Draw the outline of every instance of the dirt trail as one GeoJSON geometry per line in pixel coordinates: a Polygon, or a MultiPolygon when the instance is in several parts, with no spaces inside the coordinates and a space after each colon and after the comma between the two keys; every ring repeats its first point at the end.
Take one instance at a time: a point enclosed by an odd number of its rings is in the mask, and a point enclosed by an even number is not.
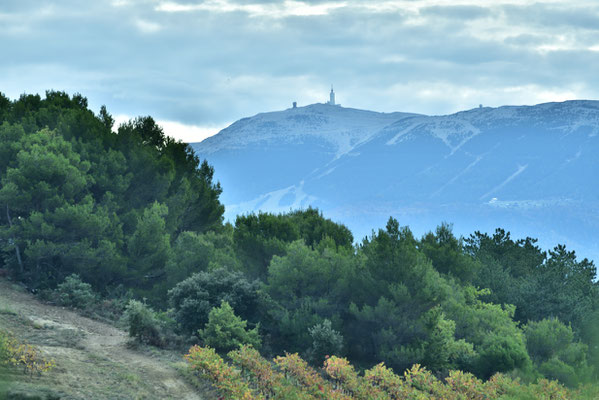
{"type": "Polygon", "coordinates": [[[127,347],[128,337],[127,333],[105,323],[87,318],[67,309],[46,305],[40,302],[33,296],[5,281],[0,281],[0,328],[6,329],[42,349],[46,355],[56,360],[57,368],[35,381],[63,393],[65,399],[181,399],[192,400],[204,398],[178,374],[172,363],[181,362],[180,355],[151,349],[143,353],[127,347]]]}

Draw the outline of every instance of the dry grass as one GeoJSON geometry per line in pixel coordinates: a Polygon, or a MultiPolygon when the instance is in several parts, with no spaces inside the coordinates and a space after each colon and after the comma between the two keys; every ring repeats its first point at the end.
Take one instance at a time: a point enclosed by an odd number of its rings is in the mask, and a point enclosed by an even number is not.
{"type": "Polygon", "coordinates": [[[204,397],[188,383],[174,365],[182,360],[180,354],[141,347],[132,350],[127,344],[129,339],[126,333],[109,324],[84,317],[73,311],[40,303],[31,295],[5,281],[0,281],[0,328],[9,331],[18,338],[40,348],[45,356],[56,360],[56,368],[40,377],[31,379],[14,371],[9,374],[11,398],[16,399],[150,399],[186,399],[193,400],[213,397],[204,397]]]}

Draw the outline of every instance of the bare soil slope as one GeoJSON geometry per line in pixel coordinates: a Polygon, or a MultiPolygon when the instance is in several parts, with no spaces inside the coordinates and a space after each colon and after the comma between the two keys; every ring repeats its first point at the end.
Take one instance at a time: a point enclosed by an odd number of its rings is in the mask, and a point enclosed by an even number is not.
{"type": "Polygon", "coordinates": [[[13,376],[13,393],[41,393],[36,397],[23,396],[18,398],[107,399],[203,399],[196,389],[187,383],[175,367],[182,362],[181,354],[148,348],[133,350],[127,344],[129,340],[127,333],[108,324],[87,318],[71,310],[44,304],[18,286],[0,279],[0,328],[11,332],[17,337],[40,348],[46,357],[54,359],[57,366],[51,371],[38,378],[31,378],[16,372],[13,376]]]}

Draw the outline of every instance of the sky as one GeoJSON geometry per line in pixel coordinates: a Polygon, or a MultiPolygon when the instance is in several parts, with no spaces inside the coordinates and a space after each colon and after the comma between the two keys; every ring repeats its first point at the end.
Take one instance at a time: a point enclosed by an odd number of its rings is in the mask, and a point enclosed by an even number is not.
{"type": "Polygon", "coordinates": [[[161,124],[168,135],[192,143],[214,134],[234,121],[263,112],[287,109],[296,100],[299,106],[326,101],[332,84],[342,106],[385,112],[400,111],[433,115],[448,114],[482,105],[491,106],[533,104],[572,99],[599,99],[599,0],[552,1],[496,0],[352,0],[338,1],[316,0],[93,0],[0,0],[0,92],[13,99],[24,93],[43,93],[50,88],[84,95],[95,112],[104,104],[119,123],[140,115],[150,115],[161,124]]]}

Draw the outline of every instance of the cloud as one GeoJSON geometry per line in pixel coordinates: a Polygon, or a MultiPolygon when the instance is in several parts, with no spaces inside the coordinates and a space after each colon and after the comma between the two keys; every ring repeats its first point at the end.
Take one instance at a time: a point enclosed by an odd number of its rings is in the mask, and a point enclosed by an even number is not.
{"type": "MultiPolygon", "coordinates": [[[[210,125],[202,126],[185,124],[175,121],[156,120],[156,122],[163,130],[166,135],[178,140],[180,140],[188,143],[199,142],[208,137],[215,135],[221,130],[230,125],[230,123],[219,125],[210,125]]],[[[113,116],[115,123],[114,127],[115,131],[120,125],[133,119],[135,117],[121,114],[113,116]]]]}
{"type": "Polygon", "coordinates": [[[524,0],[455,0],[450,3],[440,0],[346,0],[342,1],[206,0],[104,0],[82,3],[75,0],[53,0],[40,7],[32,0],[5,0],[0,6],[0,54],[0,90],[14,97],[24,92],[42,92],[49,88],[83,93],[96,111],[104,103],[113,114],[153,116],[156,120],[181,124],[177,131],[198,134],[256,113],[287,108],[295,100],[301,105],[324,101],[332,82],[342,105],[384,111],[409,111],[430,114],[448,113],[479,105],[525,104],[575,97],[597,98],[599,85],[599,5],[594,1],[541,0],[535,3],[524,0]]]}
{"type": "Polygon", "coordinates": [[[136,19],[135,22],[136,27],[143,33],[155,33],[161,30],[162,28],[159,24],[154,22],[148,21],[141,19],[136,19]]]}
{"type": "Polygon", "coordinates": [[[158,124],[163,127],[164,132],[169,136],[185,142],[199,142],[206,138],[216,134],[230,124],[201,126],[183,124],[175,121],[158,121],[158,124]]]}
{"type": "Polygon", "coordinates": [[[222,13],[235,12],[242,12],[246,13],[251,17],[283,18],[293,16],[307,16],[326,15],[332,10],[345,7],[347,3],[343,2],[311,2],[292,0],[261,2],[239,2],[223,0],[209,0],[196,3],[180,3],[172,1],[165,1],[161,2],[156,6],[155,10],[161,12],[177,13],[182,12],[202,11],[222,13]]]}
{"type": "Polygon", "coordinates": [[[453,19],[464,20],[479,18],[493,17],[493,11],[489,8],[479,6],[469,5],[445,6],[434,5],[436,6],[425,7],[420,10],[420,14],[426,16],[440,17],[453,19]]]}
{"type": "Polygon", "coordinates": [[[142,19],[136,19],[135,22],[135,26],[143,33],[155,33],[162,29],[162,27],[158,24],[154,22],[150,21],[146,21],[142,19]]]}

